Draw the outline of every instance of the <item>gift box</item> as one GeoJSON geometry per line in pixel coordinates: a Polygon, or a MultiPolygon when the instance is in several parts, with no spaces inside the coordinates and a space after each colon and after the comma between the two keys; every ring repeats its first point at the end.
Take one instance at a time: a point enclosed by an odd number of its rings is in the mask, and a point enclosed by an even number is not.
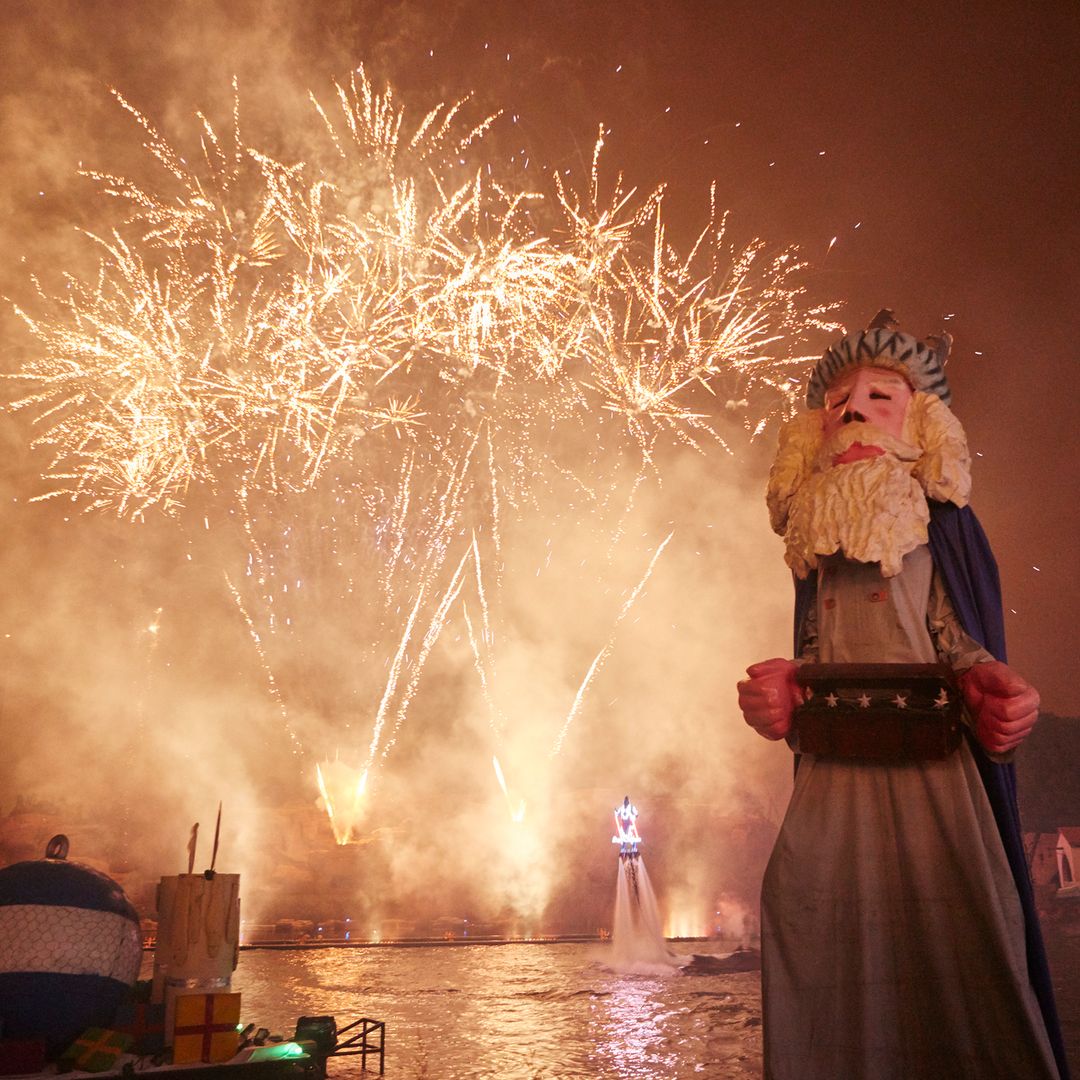
{"type": "Polygon", "coordinates": [[[237,993],[218,993],[214,994],[188,994],[176,997],[175,1002],[173,1037],[173,1063],[220,1062],[228,1060],[236,1055],[239,1044],[238,1031],[241,995],[237,993]]]}
{"type": "Polygon", "coordinates": [[[799,668],[796,678],[804,693],[804,702],[795,709],[793,720],[800,752],[817,756],[884,763],[944,759],[959,746],[962,736],[962,695],[951,668],[937,664],[804,664],[799,668]]]}
{"type": "Polygon", "coordinates": [[[39,1072],[45,1067],[46,1045],[44,1039],[19,1038],[0,1038],[0,1076],[12,1076],[21,1074],[39,1072]]]}
{"type": "Polygon", "coordinates": [[[89,1027],[61,1054],[57,1064],[61,1071],[74,1070],[89,1072],[103,1072],[115,1068],[120,1057],[128,1051],[132,1040],[129,1034],[111,1029],[89,1027]]]}
{"type": "Polygon", "coordinates": [[[132,1038],[132,1053],[144,1056],[154,1055],[164,1051],[165,1041],[165,1003],[153,1004],[147,1001],[134,1001],[120,1005],[113,1025],[116,1030],[130,1034],[132,1038]]]}

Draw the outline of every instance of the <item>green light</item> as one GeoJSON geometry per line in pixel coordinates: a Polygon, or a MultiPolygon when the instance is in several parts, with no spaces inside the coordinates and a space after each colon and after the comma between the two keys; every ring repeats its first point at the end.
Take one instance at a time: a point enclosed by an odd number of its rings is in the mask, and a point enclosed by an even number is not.
{"type": "Polygon", "coordinates": [[[309,1056],[304,1047],[296,1042],[284,1042],[254,1048],[248,1060],[252,1062],[304,1058],[309,1056]]]}

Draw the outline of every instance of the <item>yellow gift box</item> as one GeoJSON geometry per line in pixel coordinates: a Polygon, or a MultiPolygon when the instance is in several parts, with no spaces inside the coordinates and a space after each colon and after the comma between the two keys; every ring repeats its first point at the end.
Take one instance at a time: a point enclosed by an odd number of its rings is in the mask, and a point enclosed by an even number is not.
{"type": "Polygon", "coordinates": [[[173,1063],[218,1062],[229,1060],[237,1054],[239,1045],[238,1028],[242,996],[238,993],[219,993],[215,994],[186,994],[175,998],[173,1038],[173,1063]]]}

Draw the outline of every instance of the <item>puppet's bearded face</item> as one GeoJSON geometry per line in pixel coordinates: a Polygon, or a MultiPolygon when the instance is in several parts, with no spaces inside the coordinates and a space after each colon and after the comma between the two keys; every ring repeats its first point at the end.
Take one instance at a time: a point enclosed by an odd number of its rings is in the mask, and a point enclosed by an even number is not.
{"type": "Polygon", "coordinates": [[[817,564],[817,557],[840,551],[850,560],[881,563],[883,576],[898,574],[904,555],[927,541],[928,506],[922,489],[911,471],[921,451],[867,422],[851,422],[824,441],[814,469],[793,495],[785,537],[788,562],[804,573],[817,564]],[[864,448],[862,453],[852,457],[853,448],[864,448]],[[864,451],[867,446],[877,451],[869,456],[864,451]]]}
{"type": "Polygon", "coordinates": [[[928,497],[966,505],[970,484],[966,441],[958,421],[936,396],[914,392],[901,374],[887,369],[863,367],[847,372],[828,389],[825,407],[797,418],[785,428],[769,482],[768,501],[774,529],[785,537],[787,562],[801,578],[817,565],[820,557],[839,552],[856,561],[880,563],[884,577],[899,573],[904,555],[927,541],[928,497]]]}

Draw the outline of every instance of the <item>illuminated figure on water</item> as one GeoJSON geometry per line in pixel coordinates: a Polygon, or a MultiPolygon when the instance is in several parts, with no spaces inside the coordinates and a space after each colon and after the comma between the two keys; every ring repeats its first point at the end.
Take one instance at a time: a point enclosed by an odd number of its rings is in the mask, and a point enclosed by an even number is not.
{"type": "Polygon", "coordinates": [[[616,835],[612,837],[612,843],[620,844],[619,853],[621,858],[635,858],[639,856],[638,845],[643,841],[637,829],[638,811],[626,795],[621,806],[615,807],[614,814],[616,830],[616,835]]]}
{"type": "Polygon", "coordinates": [[[627,795],[621,804],[614,809],[616,832],[611,843],[619,845],[617,869],[612,962],[616,970],[639,970],[642,963],[653,970],[658,965],[668,969],[673,962],[665,940],[656,898],[642,857],[638,849],[643,840],[637,828],[638,811],[627,795]]]}

